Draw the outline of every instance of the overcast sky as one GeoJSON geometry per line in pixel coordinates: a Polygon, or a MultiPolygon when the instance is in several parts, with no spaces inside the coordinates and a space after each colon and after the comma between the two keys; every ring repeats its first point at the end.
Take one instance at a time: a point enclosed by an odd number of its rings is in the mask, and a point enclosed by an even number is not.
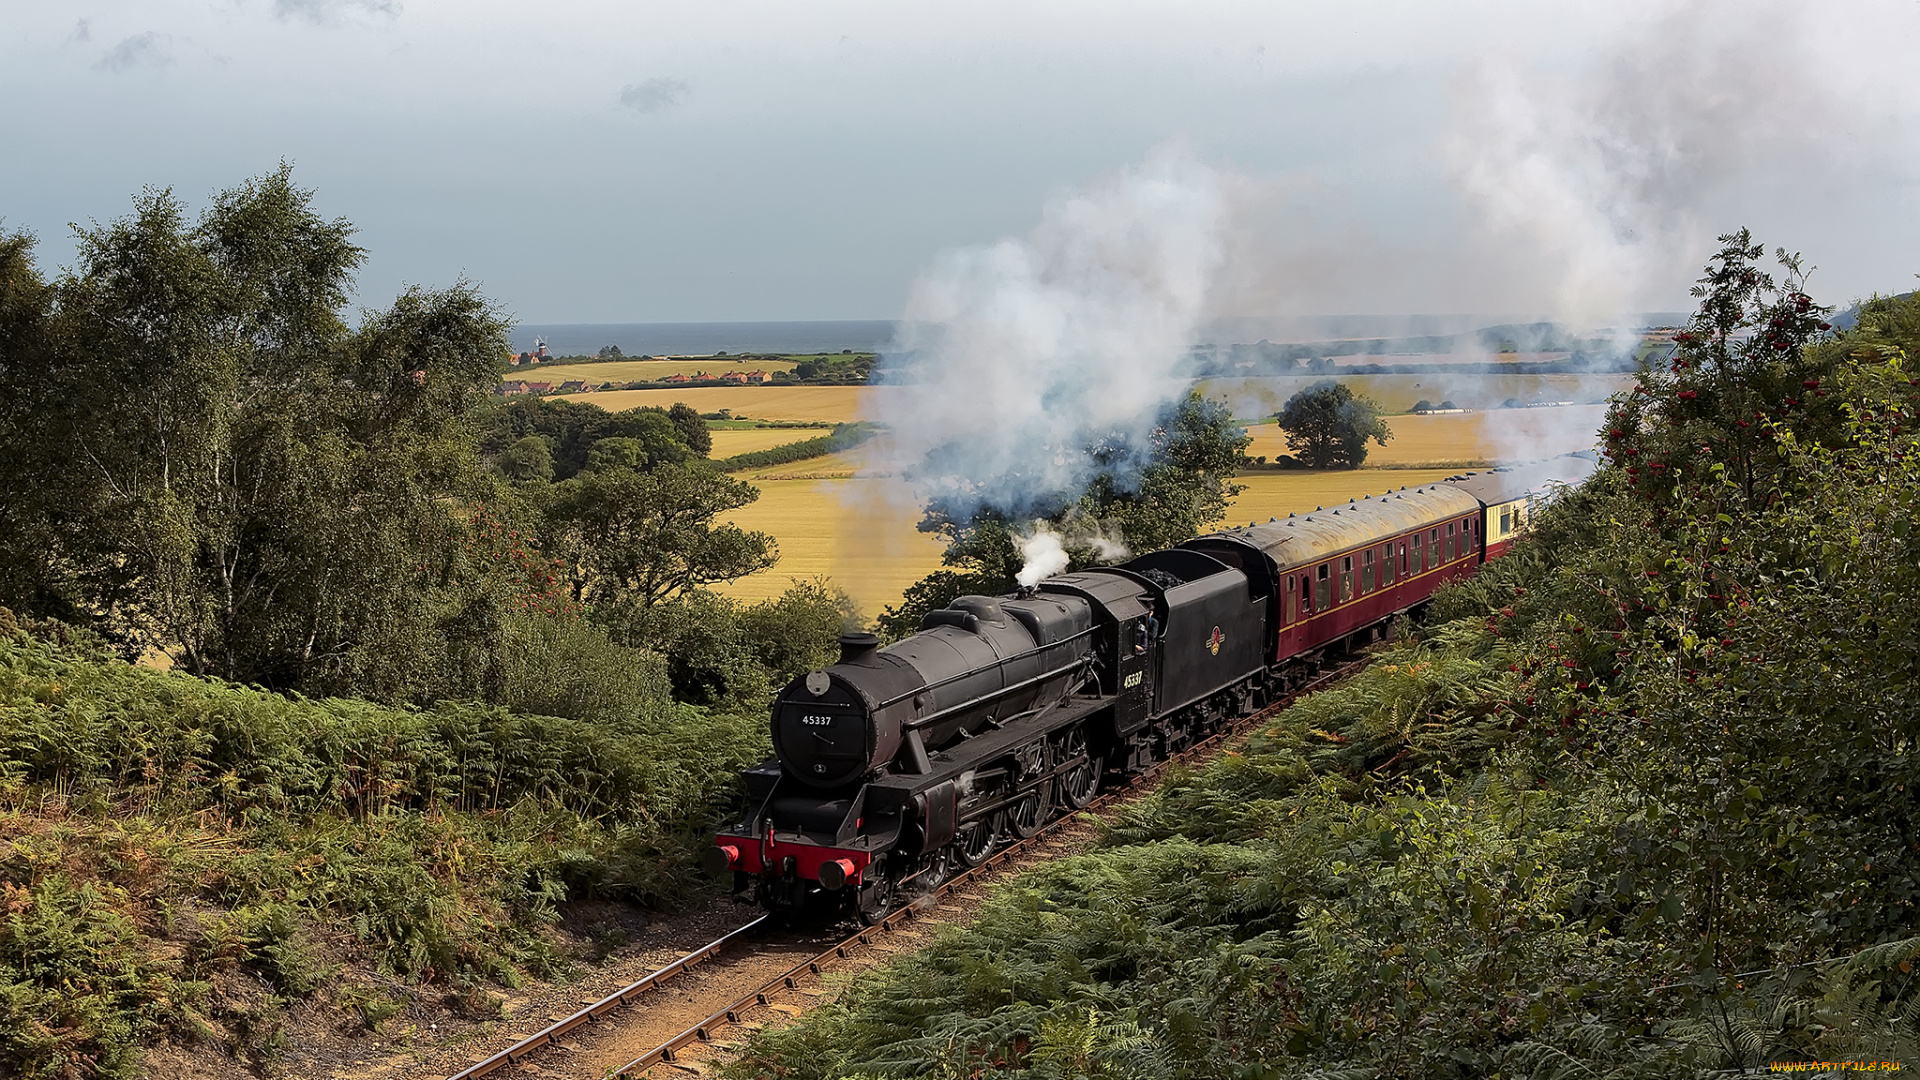
{"type": "Polygon", "coordinates": [[[1817,262],[1816,294],[1829,300],[1909,287],[1920,262],[1915,2],[1779,5],[1604,2],[993,2],[435,2],[431,0],[147,0],[93,3],[0,1],[0,219],[38,234],[45,267],[71,259],[68,223],[119,216],[142,186],[170,186],[191,202],[289,159],[325,214],[352,219],[369,254],[360,299],[381,305],[406,283],[445,284],[464,272],[523,322],[891,318],[941,251],[1028,232],[1051,200],[1174,149],[1218,170],[1231,194],[1229,256],[1209,305],[1216,314],[1523,312],[1602,318],[1607,310],[1677,309],[1715,233],[1744,224],[1817,262]]]}

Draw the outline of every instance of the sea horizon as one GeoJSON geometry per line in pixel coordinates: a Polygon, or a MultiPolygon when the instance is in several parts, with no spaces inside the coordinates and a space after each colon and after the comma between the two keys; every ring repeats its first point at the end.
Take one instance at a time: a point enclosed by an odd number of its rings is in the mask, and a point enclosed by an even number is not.
{"type": "MultiPolygon", "coordinates": [[[[525,323],[514,326],[510,337],[516,351],[530,351],[538,340],[546,341],[550,355],[592,355],[606,346],[617,346],[624,355],[710,355],[718,353],[823,353],[880,351],[893,340],[899,321],[890,320],[759,320],[708,322],[525,323]]],[[[1493,326],[1549,322],[1542,317],[1508,314],[1415,315],[1235,316],[1210,319],[1197,335],[1201,342],[1213,344],[1246,343],[1268,340],[1278,343],[1322,340],[1464,334],[1493,326]]],[[[1684,321],[1685,313],[1653,312],[1621,317],[1628,326],[1664,325],[1684,321]]]]}
{"type": "Polygon", "coordinates": [[[516,351],[529,351],[538,339],[546,341],[550,355],[592,355],[605,346],[617,346],[625,355],[709,355],[717,353],[835,353],[845,350],[875,352],[893,338],[895,320],[792,320],[786,321],[522,324],[513,327],[512,342],[516,351]]]}

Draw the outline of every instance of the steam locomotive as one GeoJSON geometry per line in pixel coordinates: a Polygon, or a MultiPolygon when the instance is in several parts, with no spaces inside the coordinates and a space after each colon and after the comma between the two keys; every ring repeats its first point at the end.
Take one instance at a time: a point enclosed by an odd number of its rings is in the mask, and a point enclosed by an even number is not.
{"type": "Polygon", "coordinates": [[[964,596],[927,616],[919,632],[882,649],[873,634],[844,634],[838,663],[795,680],[776,697],[772,710],[773,758],[744,772],[746,811],[707,851],[703,864],[773,911],[848,910],[869,923],[884,917],[903,896],[986,859],[1009,839],[1031,836],[1053,817],[1087,806],[1105,785],[1174,755],[1308,680],[1326,657],[1381,636],[1391,620],[1418,610],[1442,583],[1463,577],[1506,549],[1551,485],[1583,480],[1593,461],[1571,456],[1528,468],[1471,473],[1298,516],[1217,532],[1113,566],[1062,574],[1006,597],[964,596]]]}

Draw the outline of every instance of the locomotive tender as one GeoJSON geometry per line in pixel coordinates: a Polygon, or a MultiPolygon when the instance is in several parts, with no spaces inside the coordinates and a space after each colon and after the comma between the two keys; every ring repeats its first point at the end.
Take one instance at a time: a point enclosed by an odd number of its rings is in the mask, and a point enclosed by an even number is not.
{"type": "Polygon", "coordinates": [[[882,649],[873,634],[844,634],[839,662],[795,680],[776,697],[772,711],[773,758],[743,773],[748,803],[738,823],[720,832],[703,861],[773,911],[850,908],[865,921],[881,919],[905,890],[934,884],[956,867],[979,865],[1009,838],[1030,836],[1054,816],[1089,805],[1108,778],[1138,773],[1309,680],[1324,656],[1380,635],[1389,621],[1422,605],[1442,583],[1465,576],[1506,548],[1547,485],[1584,480],[1594,462],[1571,455],[1529,468],[1471,473],[1305,515],[1213,533],[1127,562],[1060,575],[1008,597],[963,596],[927,616],[919,632],[882,649]]]}

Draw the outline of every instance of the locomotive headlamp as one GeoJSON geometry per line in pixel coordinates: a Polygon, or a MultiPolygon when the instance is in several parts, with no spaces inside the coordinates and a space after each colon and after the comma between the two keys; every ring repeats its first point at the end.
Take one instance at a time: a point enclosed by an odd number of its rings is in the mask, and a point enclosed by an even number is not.
{"type": "Polygon", "coordinates": [[[857,872],[857,868],[851,860],[843,858],[822,862],[819,873],[819,881],[823,888],[830,890],[839,890],[857,872]]]}

